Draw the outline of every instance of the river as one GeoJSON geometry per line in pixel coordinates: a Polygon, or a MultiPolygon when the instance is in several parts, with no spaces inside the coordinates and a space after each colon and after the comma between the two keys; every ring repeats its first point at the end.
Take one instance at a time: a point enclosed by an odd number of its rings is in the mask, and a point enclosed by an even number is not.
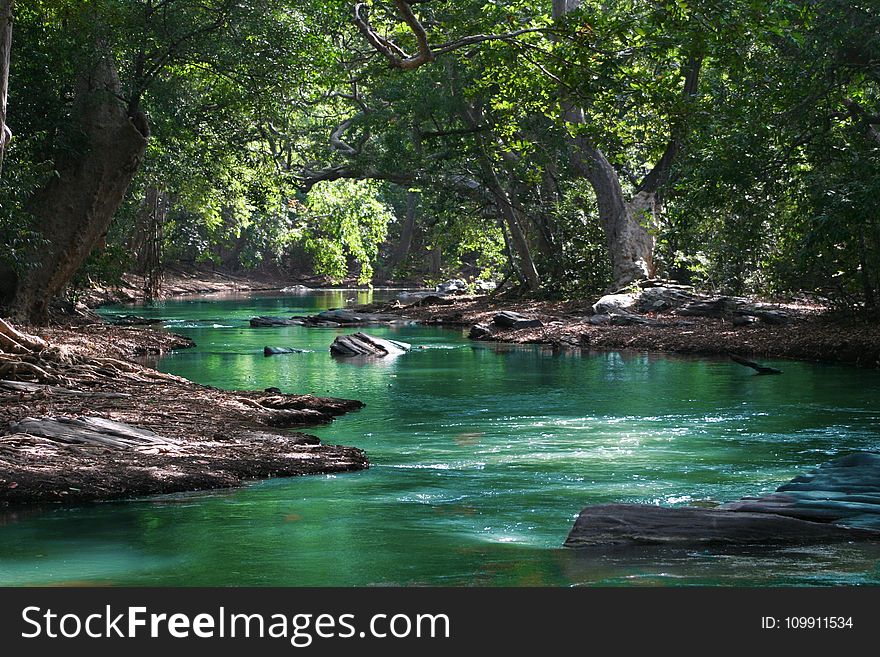
{"type": "Polygon", "coordinates": [[[166,328],[192,337],[199,346],[162,358],[157,368],[217,387],[255,389],[276,386],[285,391],[361,399],[367,408],[310,431],[326,442],[359,446],[367,452],[373,467],[364,472],[263,481],[240,489],[52,509],[0,520],[0,585],[38,584],[367,586],[372,585],[811,585],[880,583],[880,545],[847,545],[726,551],[647,548],[590,553],[560,548],[581,507],[602,502],[637,502],[662,505],[709,504],[765,492],[824,461],[852,451],[880,449],[880,371],[788,361],[770,362],[785,371],[781,377],[762,377],[733,362],[642,353],[558,353],[536,346],[508,346],[469,342],[461,330],[407,325],[368,332],[412,343],[416,349],[396,359],[359,364],[330,357],[327,347],[340,330],[296,327],[251,329],[247,320],[254,315],[286,316],[388,297],[392,292],[319,291],[300,295],[259,294],[174,300],[149,308],[109,307],[106,315],[132,313],[163,318],[166,328]],[[264,358],[265,345],[303,348],[308,352],[264,358]]]}

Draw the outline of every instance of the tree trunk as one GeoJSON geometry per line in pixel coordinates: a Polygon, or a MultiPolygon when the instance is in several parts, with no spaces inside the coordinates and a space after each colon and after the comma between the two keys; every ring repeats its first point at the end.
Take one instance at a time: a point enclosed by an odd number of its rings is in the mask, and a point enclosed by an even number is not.
{"type": "Polygon", "coordinates": [[[518,217],[518,213],[509,195],[502,185],[490,160],[485,154],[481,154],[478,158],[489,188],[499,209],[508,229],[511,245],[517,257],[518,268],[522,273],[530,290],[538,290],[540,283],[540,278],[533,260],[527,240],[518,217]]]}
{"type": "Polygon", "coordinates": [[[56,162],[57,174],[29,201],[29,209],[35,217],[46,246],[36,255],[27,276],[19,280],[11,310],[13,315],[26,322],[37,324],[46,323],[49,303],[67,284],[107,230],[143,158],[149,134],[147,119],[140,111],[130,116],[125,105],[119,100],[122,90],[115,67],[109,56],[103,56],[79,83],[72,113],[84,145],[81,150],[56,162]]]}
{"type": "MultiPolygon", "coordinates": [[[[654,239],[644,224],[654,219],[657,203],[655,191],[637,193],[632,199],[626,200],[618,175],[602,151],[583,136],[569,137],[569,143],[573,151],[573,163],[578,173],[588,180],[595,193],[601,222],[607,240],[612,266],[612,287],[616,289],[653,275],[653,261],[654,239]]],[[[583,124],[585,120],[583,111],[567,100],[562,92],[561,97],[562,118],[566,123],[583,124]]],[[[553,19],[559,19],[580,6],[582,0],[553,0],[553,19]]]]}
{"type": "Polygon", "coordinates": [[[9,70],[10,64],[12,36],[12,26],[13,22],[12,9],[13,0],[0,0],[0,172],[2,172],[2,164],[6,147],[10,140],[12,135],[6,123],[9,70]]]}
{"type": "Polygon", "coordinates": [[[419,196],[418,192],[408,191],[406,198],[406,213],[399,240],[392,253],[385,267],[385,274],[387,278],[391,278],[398,267],[405,262],[409,254],[414,234],[416,217],[418,213],[418,208],[419,196]]]}

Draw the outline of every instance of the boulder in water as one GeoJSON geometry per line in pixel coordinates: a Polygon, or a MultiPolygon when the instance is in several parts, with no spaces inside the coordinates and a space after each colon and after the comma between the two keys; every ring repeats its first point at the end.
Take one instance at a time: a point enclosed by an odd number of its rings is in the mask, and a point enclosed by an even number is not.
{"type": "Polygon", "coordinates": [[[298,319],[290,319],[278,317],[263,316],[259,316],[250,319],[250,327],[277,327],[303,325],[303,321],[298,319]]]}
{"type": "Polygon", "coordinates": [[[581,512],[564,545],[571,548],[604,547],[626,545],[730,545],[811,544],[827,542],[859,540],[880,540],[880,531],[852,528],[821,522],[814,522],[772,514],[691,507],[665,507],[635,504],[601,504],[587,507],[581,512]]]}
{"type": "Polygon", "coordinates": [[[472,326],[468,335],[469,339],[476,340],[488,340],[493,339],[494,335],[490,327],[485,324],[477,324],[472,326]]]}
{"type": "Polygon", "coordinates": [[[362,356],[383,357],[400,355],[411,350],[411,344],[378,338],[364,333],[359,332],[351,335],[338,336],[330,346],[331,354],[345,357],[362,356]]]}

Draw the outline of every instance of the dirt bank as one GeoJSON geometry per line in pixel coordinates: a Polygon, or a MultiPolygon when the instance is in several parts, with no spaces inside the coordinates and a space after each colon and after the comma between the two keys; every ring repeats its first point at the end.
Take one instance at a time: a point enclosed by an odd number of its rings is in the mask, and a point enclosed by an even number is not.
{"type": "Polygon", "coordinates": [[[478,324],[490,325],[494,317],[502,311],[512,311],[541,320],[545,326],[515,330],[492,326],[492,342],[544,344],[559,348],[653,351],[701,355],[726,356],[731,353],[761,358],[780,358],[842,363],[868,367],[880,367],[880,327],[877,323],[839,315],[815,305],[790,303],[782,303],[772,306],[787,317],[785,323],[773,324],[762,321],[737,326],[728,318],[685,316],[676,311],[642,314],[648,325],[595,325],[590,321],[594,314],[591,301],[548,302],[544,301],[513,301],[480,297],[450,297],[451,305],[408,306],[375,304],[369,310],[396,313],[427,324],[468,327],[478,324]]]}
{"type": "Polygon", "coordinates": [[[138,497],[153,494],[237,486],[250,479],[351,471],[369,467],[363,451],[350,447],[322,445],[315,437],[291,429],[331,422],[334,417],[363,407],[357,401],[270,392],[229,392],[207,387],[137,365],[126,358],[147,353],[158,353],[187,345],[187,339],[164,332],[97,325],[73,329],[41,329],[32,331],[49,343],[22,351],[7,342],[0,346],[0,364],[5,368],[0,379],[0,474],[0,505],[138,497]],[[83,417],[122,423],[148,438],[142,443],[132,443],[117,431],[104,434],[82,429],[83,417]]]}

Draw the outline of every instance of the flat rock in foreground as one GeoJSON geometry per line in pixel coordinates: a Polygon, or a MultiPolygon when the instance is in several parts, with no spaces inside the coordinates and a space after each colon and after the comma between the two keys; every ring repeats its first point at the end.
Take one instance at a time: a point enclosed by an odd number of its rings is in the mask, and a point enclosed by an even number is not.
{"type": "Polygon", "coordinates": [[[564,545],[571,548],[602,547],[628,545],[697,545],[720,544],[724,545],[807,544],[860,540],[880,541],[880,531],[845,527],[834,524],[807,521],[779,515],[690,507],[665,507],[631,504],[605,504],[586,507],[580,514],[564,545]]]}
{"type": "Polygon", "coordinates": [[[826,463],[808,474],[798,476],[772,493],[758,497],[749,497],[711,509],[688,507],[667,508],[649,505],[619,504],[588,506],[582,510],[565,544],[569,547],[590,547],[629,544],[787,544],[861,540],[880,541],[880,454],[861,452],[840,457],[826,463]]]}

